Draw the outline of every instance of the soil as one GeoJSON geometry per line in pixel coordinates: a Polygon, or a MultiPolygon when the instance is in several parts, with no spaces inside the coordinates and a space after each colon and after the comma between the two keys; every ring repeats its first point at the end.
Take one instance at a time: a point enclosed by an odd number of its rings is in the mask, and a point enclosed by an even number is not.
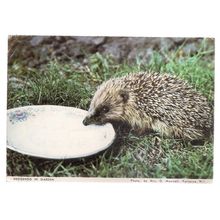
{"type": "MultiPolygon", "coordinates": [[[[71,60],[85,64],[89,63],[87,57],[90,55],[98,52],[104,55],[111,56],[116,62],[120,63],[124,62],[131,63],[137,59],[137,55],[141,59],[147,62],[149,61],[154,51],[170,51],[176,49],[182,45],[181,51],[183,55],[193,54],[197,52],[199,46],[204,38],[164,38],[142,37],[103,37],[67,36],[10,36],[9,41],[8,62],[11,66],[14,62],[18,62],[24,66],[34,68],[39,68],[54,58],[68,63],[71,60]]],[[[208,45],[209,49],[214,49],[214,40],[210,38],[208,41],[208,45]]]]}

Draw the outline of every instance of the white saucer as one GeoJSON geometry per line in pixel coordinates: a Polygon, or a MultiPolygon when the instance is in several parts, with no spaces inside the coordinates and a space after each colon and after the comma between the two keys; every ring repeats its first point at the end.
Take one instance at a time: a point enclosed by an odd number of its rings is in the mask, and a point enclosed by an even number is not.
{"type": "Polygon", "coordinates": [[[56,159],[81,158],[95,154],[109,147],[113,142],[115,138],[115,132],[111,124],[107,124],[102,126],[93,125],[85,126],[81,123],[87,113],[87,111],[75,108],[59,106],[44,105],[42,106],[29,106],[11,109],[8,110],[7,115],[7,144],[8,148],[21,153],[33,156],[45,158],[56,159]]]}

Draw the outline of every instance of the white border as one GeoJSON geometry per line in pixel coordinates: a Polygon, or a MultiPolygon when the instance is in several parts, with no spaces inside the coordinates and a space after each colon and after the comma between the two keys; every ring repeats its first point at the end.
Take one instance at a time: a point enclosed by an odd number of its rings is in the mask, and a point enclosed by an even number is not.
{"type": "Polygon", "coordinates": [[[154,183],[162,183],[160,184],[167,183],[178,183],[193,184],[212,183],[214,179],[187,179],[183,178],[181,179],[165,178],[161,179],[157,178],[110,178],[90,177],[32,177],[12,176],[7,176],[7,181],[10,182],[16,181],[19,182],[96,182],[103,183],[107,182],[118,183],[154,183]]]}

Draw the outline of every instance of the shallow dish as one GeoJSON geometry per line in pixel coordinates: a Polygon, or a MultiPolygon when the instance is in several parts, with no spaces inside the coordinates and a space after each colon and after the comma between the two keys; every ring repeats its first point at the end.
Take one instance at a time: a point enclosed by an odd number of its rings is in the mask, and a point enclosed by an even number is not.
{"type": "Polygon", "coordinates": [[[115,132],[112,125],[108,123],[108,124],[101,126],[91,125],[85,126],[81,123],[88,111],[70,107],[46,105],[29,106],[10,109],[7,112],[7,146],[8,148],[21,153],[37,157],[55,159],[63,159],[78,158],[90,156],[108,148],[113,142],[115,138],[115,132]]]}

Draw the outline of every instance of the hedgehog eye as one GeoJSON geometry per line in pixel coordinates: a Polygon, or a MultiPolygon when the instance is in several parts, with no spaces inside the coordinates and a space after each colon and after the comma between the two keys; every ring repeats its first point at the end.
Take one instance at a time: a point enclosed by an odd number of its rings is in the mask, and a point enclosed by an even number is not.
{"type": "Polygon", "coordinates": [[[109,107],[107,106],[103,106],[101,110],[102,113],[107,113],[109,111],[109,107]]]}

